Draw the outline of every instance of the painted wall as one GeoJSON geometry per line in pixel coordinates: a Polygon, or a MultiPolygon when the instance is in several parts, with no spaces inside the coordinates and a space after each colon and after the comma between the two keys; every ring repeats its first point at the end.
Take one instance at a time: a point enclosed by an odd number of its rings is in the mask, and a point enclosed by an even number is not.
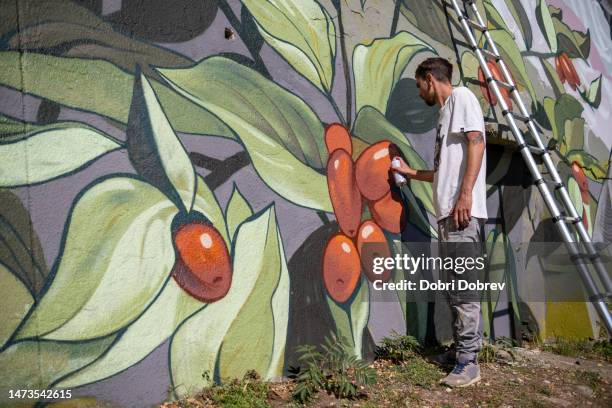
{"type": "MultiPolygon", "coordinates": [[[[533,188],[500,118],[499,104],[489,109],[490,96],[479,82],[478,63],[462,44],[455,18],[434,1],[333,0],[239,1],[66,1],[1,0],[0,33],[0,386],[4,402],[9,388],[70,389],[74,397],[93,398],[122,406],[146,406],[193,392],[210,383],[255,369],[266,378],[282,377],[296,361],[295,345],[318,342],[335,330],[357,355],[370,358],[375,342],[394,330],[409,333],[426,342],[449,340],[448,310],[441,304],[370,301],[369,279],[360,272],[357,231],[361,214],[385,241],[435,241],[430,185],[411,184],[412,203],[406,214],[367,153],[358,161],[361,152],[384,140],[393,141],[414,167],[431,168],[437,110],[420,103],[414,83],[414,67],[427,56],[440,55],[455,62],[454,84],[469,86],[480,99],[488,121],[489,255],[495,260],[497,279],[512,283],[514,304],[498,298],[483,302],[483,327],[488,336],[516,335],[595,337],[600,333],[594,311],[584,303],[557,303],[526,296],[531,287],[542,293],[560,276],[541,270],[521,249],[533,242],[557,239],[541,198],[533,188]]],[[[609,244],[611,219],[609,175],[612,60],[609,7],[606,2],[569,0],[482,0],[477,3],[545,139],[556,141],[555,161],[590,234],[609,244]]]]}

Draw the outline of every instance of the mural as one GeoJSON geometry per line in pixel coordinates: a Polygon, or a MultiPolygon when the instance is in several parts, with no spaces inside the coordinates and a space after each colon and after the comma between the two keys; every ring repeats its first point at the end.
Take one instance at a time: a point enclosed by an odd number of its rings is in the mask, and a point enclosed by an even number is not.
{"type": "MultiPolygon", "coordinates": [[[[486,336],[597,337],[600,329],[594,312],[587,303],[532,301],[522,295],[534,287],[547,288],[561,275],[545,271],[516,244],[557,240],[550,217],[524,166],[476,60],[464,42],[455,15],[438,1],[413,0],[157,1],[0,1],[7,13],[0,23],[0,180],[0,386],[3,402],[9,389],[71,389],[76,396],[92,396],[123,405],[147,405],[194,392],[205,386],[256,369],[266,380],[282,376],[296,363],[295,345],[320,343],[331,330],[341,334],[356,357],[370,358],[375,341],[394,329],[412,334],[424,343],[445,342],[450,334],[443,305],[407,302],[399,293],[397,302],[371,303],[367,245],[375,242],[390,254],[395,240],[436,241],[430,184],[412,181],[409,189],[397,191],[388,183],[389,152],[397,149],[417,170],[431,167],[437,110],[420,102],[412,73],[421,60],[438,54],[456,63],[454,84],[468,86],[479,97],[487,121],[489,209],[487,246],[492,280],[508,282],[511,299],[483,298],[483,320],[486,336]]],[[[604,3],[567,0],[478,0],[477,5],[549,147],[589,233],[604,240],[610,230],[610,78],[610,14],[604,3]]],[[[400,271],[389,271],[382,279],[402,280],[400,271]]]]}

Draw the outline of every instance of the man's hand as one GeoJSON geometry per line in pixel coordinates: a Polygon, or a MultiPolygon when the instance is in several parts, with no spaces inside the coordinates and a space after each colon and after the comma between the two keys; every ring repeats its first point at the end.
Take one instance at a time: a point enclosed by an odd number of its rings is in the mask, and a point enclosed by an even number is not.
{"type": "Polygon", "coordinates": [[[412,168],[399,156],[395,156],[393,159],[398,158],[400,163],[400,166],[396,168],[393,167],[390,169],[406,176],[411,179],[428,182],[433,182],[434,172],[430,170],[416,170],[412,168]]]}
{"type": "Polygon", "coordinates": [[[393,170],[410,177],[416,174],[416,170],[412,169],[403,159],[403,158],[399,156],[395,156],[392,160],[398,159],[400,166],[398,167],[391,167],[392,169],[393,170]]]}
{"type": "Polygon", "coordinates": [[[464,228],[468,226],[471,218],[472,196],[471,192],[466,192],[462,191],[453,209],[452,214],[455,224],[455,228],[464,228]]]}

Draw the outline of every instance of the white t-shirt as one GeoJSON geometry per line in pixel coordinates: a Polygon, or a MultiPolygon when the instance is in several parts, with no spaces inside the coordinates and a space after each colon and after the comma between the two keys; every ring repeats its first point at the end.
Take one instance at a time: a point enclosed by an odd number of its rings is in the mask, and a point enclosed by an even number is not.
{"type": "MultiPolygon", "coordinates": [[[[484,118],[480,105],[475,95],[467,87],[455,87],[441,109],[437,128],[436,145],[434,159],[433,201],[438,221],[451,215],[452,210],[459,196],[461,186],[467,163],[467,138],[464,132],[480,131],[485,139],[484,118]]],[[[483,219],[487,219],[486,198],[486,155],[484,155],[479,173],[473,188],[471,216],[483,219]]]]}

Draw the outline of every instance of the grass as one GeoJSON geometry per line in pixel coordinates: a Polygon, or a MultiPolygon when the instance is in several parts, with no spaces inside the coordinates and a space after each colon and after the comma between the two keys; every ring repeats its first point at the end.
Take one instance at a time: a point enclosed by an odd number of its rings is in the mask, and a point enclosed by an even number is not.
{"type": "Polygon", "coordinates": [[[579,370],[575,372],[575,377],[577,381],[581,383],[590,387],[596,395],[599,392],[600,388],[603,384],[603,381],[601,376],[598,372],[592,371],[579,370]]]}
{"type": "Polygon", "coordinates": [[[607,362],[612,362],[612,343],[606,340],[595,341],[588,339],[574,339],[556,338],[553,342],[541,344],[540,346],[542,350],[565,356],[573,357],[601,359],[607,362]]]}
{"type": "Polygon", "coordinates": [[[440,370],[437,366],[426,361],[422,357],[416,356],[404,362],[401,365],[394,367],[398,375],[398,377],[401,381],[426,388],[430,388],[440,380],[444,376],[444,372],[440,370]]]}
{"type": "Polygon", "coordinates": [[[242,380],[234,379],[222,385],[215,385],[204,390],[200,396],[203,400],[211,402],[220,407],[245,408],[267,408],[271,406],[267,401],[269,386],[267,383],[261,381],[256,372],[252,371],[246,373],[242,380]]]}

